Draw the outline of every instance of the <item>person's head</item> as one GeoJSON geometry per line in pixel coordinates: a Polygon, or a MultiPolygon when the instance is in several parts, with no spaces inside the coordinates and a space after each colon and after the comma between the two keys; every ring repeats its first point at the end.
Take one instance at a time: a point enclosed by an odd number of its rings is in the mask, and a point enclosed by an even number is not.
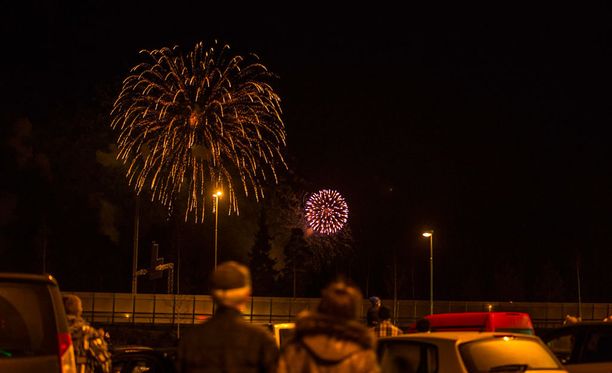
{"type": "Polygon", "coordinates": [[[576,316],[573,316],[568,314],[566,316],[563,324],[566,325],[570,324],[575,324],[581,321],[581,318],[576,316]]]}
{"type": "Polygon", "coordinates": [[[381,321],[385,321],[390,319],[391,317],[391,312],[389,308],[385,306],[381,306],[379,309],[378,314],[380,322],[381,321]]]}
{"type": "Polygon", "coordinates": [[[359,312],[363,298],[361,292],[357,287],[353,286],[342,280],[338,280],[331,283],[322,290],[322,297],[317,309],[320,313],[342,319],[350,320],[355,319],[358,317],[359,312]]]}
{"type": "Polygon", "coordinates": [[[416,322],[416,330],[419,332],[426,332],[430,331],[430,322],[428,319],[424,318],[420,319],[416,322]]]}
{"type": "Polygon", "coordinates": [[[247,302],[251,294],[251,278],[249,269],[245,266],[233,261],[228,261],[219,265],[212,275],[211,282],[212,295],[215,302],[223,306],[238,309],[242,309],[247,302]]]}
{"type": "Polygon", "coordinates": [[[80,317],[83,311],[82,307],[82,303],[79,297],[75,295],[66,295],[63,297],[63,301],[66,314],[69,315],[80,317]]]}
{"type": "Polygon", "coordinates": [[[371,302],[372,306],[379,307],[381,306],[381,302],[380,298],[376,297],[377,296],[373,296],[369,298],[370,302],[371,302]]]}

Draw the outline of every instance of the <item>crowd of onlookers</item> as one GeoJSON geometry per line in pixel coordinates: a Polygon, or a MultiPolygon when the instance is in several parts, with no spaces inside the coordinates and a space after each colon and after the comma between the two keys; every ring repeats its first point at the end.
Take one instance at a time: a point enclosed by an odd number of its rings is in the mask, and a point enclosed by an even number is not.
{"type": "Polygon", "coordinates": [[[246,322],[242,315],[251,294],[251,280],[248,268],[235,262],[227,262],[218,266],[211,279],[212,295],[217,308],[211,319],[186,333],[179,342],[177,365],[179,372],[375,372],[379,371],[375,350],[377,336],[399,335],[403,332],[390,322],[391,311],[376,297],[371,298],[372,305],[367,314],[367,326],[360,319],[363,296],[359,289],[347,280],[335,280],[322,290],[321,299],[315,311],[303,311],[298,316],[293,337],[279,349],[271,334],[264,329],[246,322]]]}
{"type": "MultiPolygon", "coordinates": [[[[400,335],[403,331],[391,323],[391,311],[376,297],[369,298],[372,304],[368,310],[365,325],[360,319],[363,297],[358,287],[346,280],[335,280],[322,290],[321,299],[315,311],[303,311],[298,315],[293,336],[280,350],[272,335],[262,327],[247,322],[242,315],[251,296],[251,276],[248,268],[236,262],[226,262],[218,266],[211,278],[211,293],[216,306],[213,316],[202,324],[184,333],[179,342],[176,361],[178,372],[373,372],[379,371],[375,350],[377,337],[400,335]]],[[[109,373],[111,369],[108,334],[89,325],[82,317],[82,302],[76,295],[65,295],[64,302],[75,352],[77,371],[81,373],[90,372],[109,373]]]]}
{"type": "MultiPolygon", "coordinates": [[[[382,304],[378,296],[369,298],[371,305],[367,311],[365,324],[360,320],[363,297],[359,289],[349,281],[341,279],[333,281],[322,290],[320,301],[315,311],[303,311],[297,317],[293,336],[279,349],[272,334],[260,326],[249,323],[242,316],[251,296],[251,277],[248,267],[231,261],[220,264],[211,276],[211,294],[215,304],[213,316],[205,322],[185,332],[179,342],[176,359],[177,370],[181,372],[369,372],[379,372],[375,348],[378,337],[396,336],[403,334],[402,330],[392,323],[390,309],[382,304]]],[[[82,318],[82,302],[76,295],[65,295],[63,299],[73,345],[78,373],[110,373],[112,369],[109,335],[104,330],[94,328],[82,318]]],[[[581,317],[567,314],[563,322],[564,326],[582,322],[581,317]]],[[[429,322],[425,319],[416,322],[416,331],[430,330],[429,322]]],[[[611,322],[612,315],[602,321],[611,322]]]]}

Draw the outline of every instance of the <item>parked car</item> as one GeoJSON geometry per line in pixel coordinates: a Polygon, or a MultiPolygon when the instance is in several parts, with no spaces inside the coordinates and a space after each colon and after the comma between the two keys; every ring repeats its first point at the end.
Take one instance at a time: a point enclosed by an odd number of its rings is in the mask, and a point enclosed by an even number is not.
{"type": "Polygon", "coordinates": [[[470,332],[440,332],[436,333],[415,333],[392,337],[381,337],[378,342],[377,355],[383,372],[407,372],[432,373],[436,372],[455,373],[505,372],[531,372],[543,370],[550,372],[566,372],[561,364],[546,346],[542,342],[539,337],[514,333],[470,332]]]}
{"type": "Polygon", "coordinates": [[[608,373],[612,371],[612,323],[606,322],[581,322],[557,328],[543,335],[542,339],[564,365],[569,372],[604,372],[608,373]]]}
{"type": "Polygon", "coordinates": [[[49,275],[42,275],[11,273],[0,273],[0,372],[6,372],[19,373],[23,372],[60,373],[72,373],[76,372],[74,352],[59,287],[55,279],[49,275]]]}
{"type": "Polygon", "coordinates": [[[176,348],[156,349],[143,346],[124,346],[113,348],[112,355],[112,373],[172,373],[176,372],[175,367],[175,360],[176,348]]]}
{"type": "MultiPolygon", "coordinates": [[[[462,312],[460,313],[444,313],[428,315],[423,318],[428,321],[429,331],[477,331],[502,332],[519,333],[535,335],[534,329],[529,314],[520,312],[462,312]]],[[[408,328],[407,332],[414,332],[419,331],[415,323],[408,328]]]]}

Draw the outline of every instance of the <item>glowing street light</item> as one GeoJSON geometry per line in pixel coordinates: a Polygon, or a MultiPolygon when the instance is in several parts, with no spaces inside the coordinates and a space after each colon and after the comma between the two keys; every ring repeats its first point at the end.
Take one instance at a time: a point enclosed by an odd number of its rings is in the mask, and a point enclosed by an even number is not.
{"type": "Polygon", "coordinates": [[[422,233],[423,238],[424,237],[429,238],[430,244],[430,314],[434,314],[433,307],[433,230],[432,230],[422,233]]]}
{"type": "Polygon", "coordinates": [[[218,208],[219,198],[223,195],[222,191],[218,190],[213,194],[214,205],[213,206],[213,211],[215,215],[215,219],[214,242],[214,268],[216,271],[217,265],[217,261],[218,255],[217,256],[218,249],[217,251],[218,241],[218,208]]]}

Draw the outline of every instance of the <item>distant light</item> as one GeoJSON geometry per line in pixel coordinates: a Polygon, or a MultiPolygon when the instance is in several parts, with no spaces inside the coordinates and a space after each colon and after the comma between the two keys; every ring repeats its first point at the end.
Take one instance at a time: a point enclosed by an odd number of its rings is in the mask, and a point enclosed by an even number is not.
{"type": "Polygon", "coordinates": [[[432,232],[425,232],[421,234],[423,235],[422,236],[426,237],[430,237],[432,236],[432,232]]]}
{"type": "Polygon", "coordinates": [[[511,337],[505,336],[503,338],[504,341],[510,341],[511,339],[511,337]]]}
{"type": "Polygon", "coordinates": [[[213,197],[217,197],[215,198],[221,197],[223,193],[221,192],[223,191],[218,190],[220,191],[216,191],[213,195],[213,197]]]}
{"type": "Polygon", "coordinates": [[[488,304],[487,306],[488,312],[491,312],[493,307],[493,306],[492,304],[488,304]]]}
{"type": "Polygon", "coordinates": [[[130,318],[131,315],[128,313],[126,313],[122,316],[124,316],[124,318],[130,318]]]}

